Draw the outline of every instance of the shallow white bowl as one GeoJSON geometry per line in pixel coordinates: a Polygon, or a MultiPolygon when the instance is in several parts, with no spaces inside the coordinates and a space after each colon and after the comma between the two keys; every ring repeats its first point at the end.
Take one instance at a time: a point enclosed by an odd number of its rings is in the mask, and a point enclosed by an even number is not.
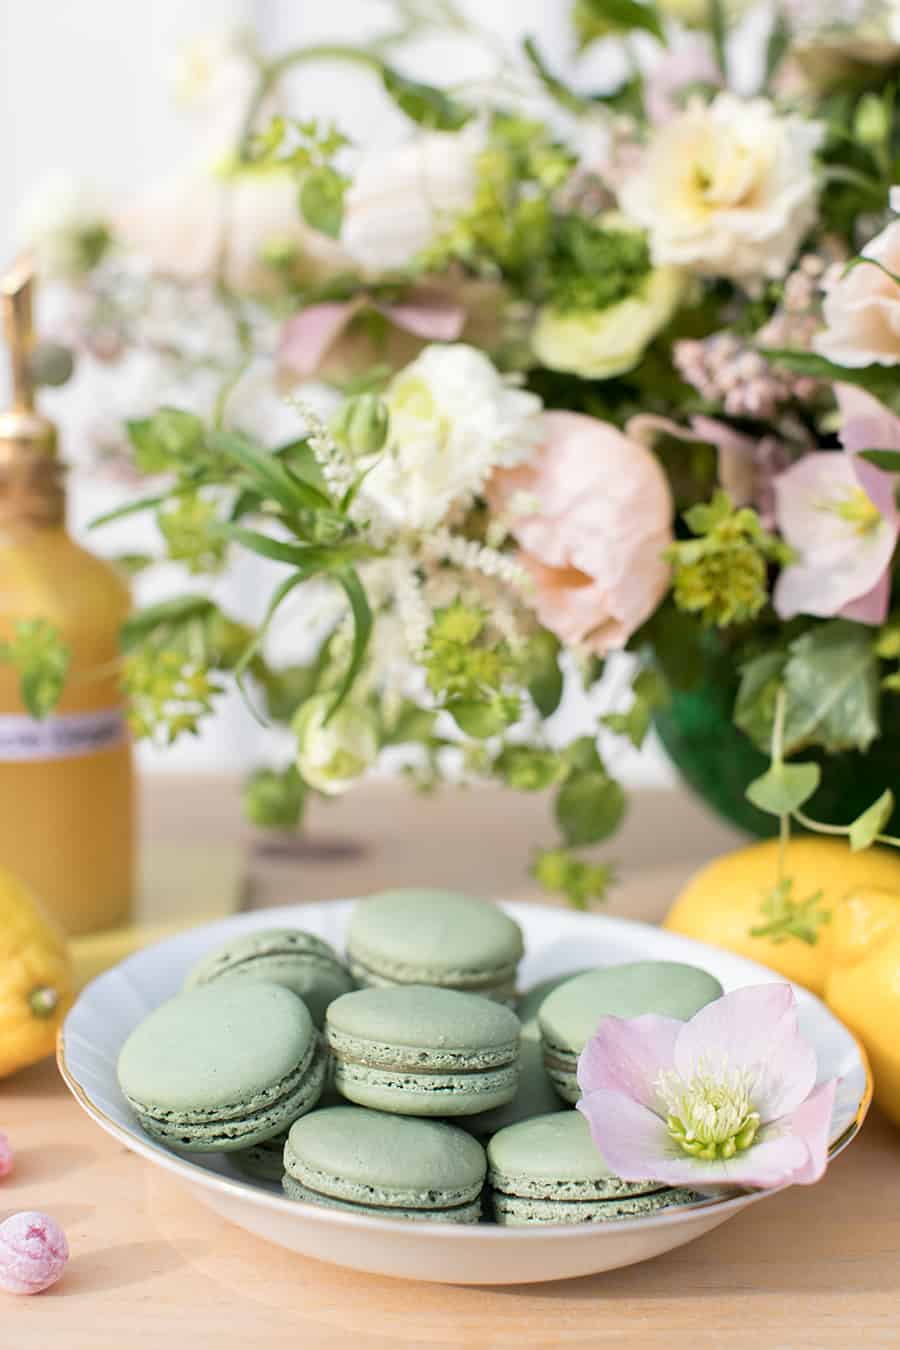
{"type": "MultiPolygon", "coordinates": [[[[303,1254],[369,1272],[414,1279],[473,1284],[499,1284],[546,1281],[609,1270],[644,1260],[698,1238],[770,1192],[733,1193],[653,1215],[608,1223],[522,1228],[424,1223],[370,1217],[287,1200],[276,1187],[244,1180],[223,1154],[181,1157],[147,1136],[131,1114],[116,1082],[116,1057],[129,1032],[150,1010],[179,990],[188,968],[205,952],[234,935],[271,926],[301,926],[341,948],[352,900],[271,909],[206,925],[143,950],[92,982],[82,993],[66,1019],[59,1038],[58,1057],[63,1078],[80,1104],[103,1128],[147,1160],[174,1173],[201,1200],[224,1217],[261,1237],[303,1254]]],[[[519,981],[523,989],[548,976],[594,964],[613,964],[638,959],[675,959],[699,965],[716,974],[726,991],[778,978],[755,963],[647,925],[609,917],[578,914],[540,906],[507,904],[503,907],[522,924],[527,950],[519,981]]],[[[798,987],[802,1029],[818,1050],[819,1079],[841,1078],[830,1133],[832,1155],[846,1146],[859,1130],[871,1098],[871,1080],[864,1053],[849,1032],[816,997],[798,987]]]]}

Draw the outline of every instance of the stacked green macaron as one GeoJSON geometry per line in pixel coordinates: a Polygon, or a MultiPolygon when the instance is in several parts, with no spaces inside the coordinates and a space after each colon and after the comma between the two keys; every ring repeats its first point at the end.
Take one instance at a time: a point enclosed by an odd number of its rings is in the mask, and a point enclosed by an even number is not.
{"type": "Polygon", "coordinates": [[[476,1223],[481,1214],[481,1194],[486,1172],[486,1159],[483,1147],[464,1131],[444,1122],[396,1116],[356,1106],[338,1106],[315,1112],[293,1125],[284,1150],[284,1191],[290,1198],[395,1219],[427,1219],[458,1223],[476,1223]]]}
{"type": "Polygon", "coordinates": [[[588,971],[560,985],[541,1002],[538,1017],[546,1070],[558,1093],[567,1101],[575,1103],[580,1095],[577,1079],[577,1060],[603,1017],[612,1016],[627,1019],[650,1013],[686,1021],[704,1006],[722,995],[722,986],[715,978],[699,968],[681,963],[648,961],[604,967],[588,971]]]}
{"type": "Polygon", "coordinates": [[[334,1063],[334,1081],[339,1094],[358,1104],[403,1115],[456,1117],[486,1110],[511,1102],[518,1086],[520,1022],[510,1009],[481,996],[443,988],[414,986],[371,988],[346,994],[329,1006],[325,1032],[334,1063]]]}
{"type": "Polygon", "coordinates": [[[354,980],[331,946],[321,938],[302,930],[281,927],[254,931],[231,940],[207,955],[189,973],[185,987],[190,988],[222,978],[250,978],[282,985],[301,997],[317,1027],[323,1026],[327,1007],[334,999],[354,988],[354,980]]]}
{"type": "Polygon", "coordinates": [[[500,1001],[514,1000],[517,971],[524,949],[521,927],[499,907],[485,900],[451,891],[410,889],[384,892],[356,903],[347,934],[347,954],[351,972],[359,984],[368,986],[427,985],[481,994],[500,1001]]]}
{"type": "Polygon", "coordinates": [[[666,1186],[657,1182],[624,1182],[611,1170],[594,1145],[586,1119],[576,1110],[564,1110],[515,1123],[494,1135],[487,1147],[488,1175],[494,1216],[501,1225],[566,1224],[589,1222],[603,1222],[642,1215],[703,1198],[695,1192],[666,1186]]]}
{"type": "Polygon", "coordinates": [[[181,993],[156,1009],[138,1025],[125,1042],[117,1062],[120,1088],[148,1134],[180,1151],[199,1152],[241,1150],[275,1136],[318,1102],[326,1076],[326,1054],[303,1001],[280,986],[255,981],[222,982],[181,993]]]}
{"type": "Polygon", "coordinates": [[[178,1152],[227,1152],[240,1174],[258,1184],[279,1184],[290,1199],[385,1217],[459,1223],[478,1221],[485,1176],[489,1179],[492,1217],[503,1225],[605,1222],[649,1213],[699,1197],[652,1180],[627,1183],[613,1174],[594,1146],[586,1121],[577,1111],[577,1059],[603,1017],[654,1013],[685,1020],[722,993],[718,980],[696,967],[670,962],[637,962],[558,974],[516,996],[517,971],[523,948],[521,929],[503,910],[486,901],[447,890],[389,891],[357,902],[348,928],[346,962],[327,942],[300,929],[281,927],[245,933],[216,948],[190,970],[184,991],[148,1015],[129,1036],[119,1056],[119,1085],[146,1132],[178,1152]]]}

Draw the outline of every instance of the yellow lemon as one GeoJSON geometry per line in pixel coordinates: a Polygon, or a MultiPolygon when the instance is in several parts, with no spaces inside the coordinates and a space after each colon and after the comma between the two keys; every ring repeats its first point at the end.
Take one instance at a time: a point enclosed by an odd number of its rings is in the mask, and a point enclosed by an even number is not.
{"type": "MultiPolygon", "coordinates": [[[[777,881],[778,842],[774,840],[756,844],[720,857],[699,871],[676,899],[663,925],[668,929],[754,959],[823,995],[831,959],[832,923],[822,924],[814,946],[794,936],[780,942],[750,935],[750,930],[766,922],[759,908],[777,881]]],[[[820,890],[820,908],[833,911],[840,900],[852,890],[879,889],[900,892],[900,853],[876,848],[854,854],[844,840],[816,837],[792,838],[787,849],[787,875],[793,879],[792,898],[801,902],[820,890]]]]}
{"type": "Polygon", "coordinates": [[[24,885],[9,873],[0,869],[0,1078],[41,1059],[53,1052],[57,1028],[72,1000],[72,975],[65,937],[24,885]]]}
{"type": "Polygon", "coordinates": [[[825,988],[826,999],[832,1009],[862,1041],[870,1057],[875,1083],[875,1098],[893,1122],[900,1124],[900,890],[891,892],[860,889],[849,894],[836,906],[832,922],[832,961],[825,988]]]}

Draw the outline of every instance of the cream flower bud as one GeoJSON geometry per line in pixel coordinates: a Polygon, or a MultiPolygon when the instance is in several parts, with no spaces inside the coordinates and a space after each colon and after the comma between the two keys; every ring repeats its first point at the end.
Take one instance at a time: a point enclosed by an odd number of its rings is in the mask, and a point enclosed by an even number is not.
{"type": "Polygon", "coordinates": [[[304,702],[293,719],[292,726],[297,746],[297,768],[308,785],[327,795],[339,795],[351,788],[375,761],[378,753],[378,743],[375,720],[367,710],[349,703],[343,704],[329,717],[334,702],[334,693],[316,695],[304,702]]]}

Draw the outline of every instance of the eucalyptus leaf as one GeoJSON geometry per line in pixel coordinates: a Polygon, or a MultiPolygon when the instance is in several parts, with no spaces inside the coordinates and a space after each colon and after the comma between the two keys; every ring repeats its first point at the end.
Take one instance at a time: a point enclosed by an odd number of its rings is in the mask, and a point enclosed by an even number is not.
{"type": "Polygon", "coordinates": [[[786,705],[784,750],[787,755],[807,745],[819,745],[831,753],[851,749],[866,751],[879,734],[879,672],[872,633],[863,626],[844,620],[833,620],[810,630],[790,643],[790,654],[784,670],[786,705]]]}
{"type": "Polygon", "coordinates": [[[734,724],[747,735],[760,750],[768,754],[771,744],[777,694],[782,686],[784,670],[788,653],[783,650],[765,651],[765,653],[745,663],[741,668],[740,681],[733,713],[734,724]]]}
{"type": "Polygon", "coordinates": [[[626,799],[622,786],[602,770],[573,773],[559,790],[555,805],[556,819],[567,845],[577,847],[596,843],[610,836],[618,827],[625,813],[626,799]]]}
{"type": "Polygon", "coordinates": [[[882,832],[890,819],[894,809],[894,796],[890,789],[886,789],[876,801],[851,823],[848,831],[851,851],[861,851],[871,846],[882,832]]]}
{"type": "Polygon", "coordinates": [[[817,791],[821,778],[821,768],[815,763],[783,764],[774,764],[760,777],[750,783],[746,791],[747,799],[761,811],[777,816],[788,816],[801,807],[817,791]]]}

